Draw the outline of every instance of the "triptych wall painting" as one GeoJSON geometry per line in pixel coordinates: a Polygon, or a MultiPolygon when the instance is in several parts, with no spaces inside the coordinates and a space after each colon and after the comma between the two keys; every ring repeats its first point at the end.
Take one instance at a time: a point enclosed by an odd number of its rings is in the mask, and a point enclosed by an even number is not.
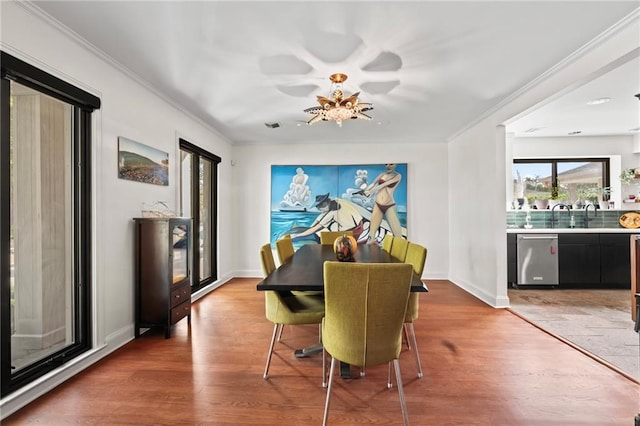
{"type": "Polygon", "coordinates": [[[290,235],[296,247],[309,243],[314,244],[319,243],[319,233],[323,231],[341,231],[350,230],[359,243],[381,243],[384,236],[389,233],[406,237],[407,209],[407,163],[390,164],[342,165],[273,165],[271,172],[271,244],[286,235],[290,235]]]}

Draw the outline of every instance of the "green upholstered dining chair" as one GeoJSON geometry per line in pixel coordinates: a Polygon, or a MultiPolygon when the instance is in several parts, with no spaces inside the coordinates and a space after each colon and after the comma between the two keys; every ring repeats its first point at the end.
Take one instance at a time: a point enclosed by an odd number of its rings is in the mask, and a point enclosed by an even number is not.
{"type": "Polygon", "coordinates": [[[394,236],[390,254],[394,257],[401,261],[404,261],[406,254],[408,248],[409,242],[408,240],[401,237],[394,236]]]}
{"type": "Polygon", "coordinates": [[[325,317],[322,324],[323,350],[323,367],[327,353],[332,357],[329,373],[328,386],[324,413],[323,424],[327,424],[335,365],[340,361],[363,368],[385,364],[389,365],[389,384],[391,363],[394,367],[404,423],[408,425],[408,419],[398,358],[402,345],[401,333],[409,295],[413,268],[407,263],[355,263],[326,261],[324,265],[325,317]]]}
{"type": "Polygon", "coordinates": [[[352,236],[354,234],[350,229],[346,231],[324,231],[320,232],[320,243],[323,245],[333,245],[336,239],[340,236],[344,235],[348,235],[352,236]]]}
{"type": "MultiPolygon", "coordinates": [[[[408,348],[410,351],[413,344],[413,349],[416,361],[417,373],[418,378],[423,377],[423,373],[420,360],[413,322],[418,319],[419,305],[419,292],[411,292],[409,299],[404,323],[404,329],[408,348]]],[[[422,277],[427,255],[427,249],[421,245],[411,242],[408,246],[406,257],[404,262],[412,265],[414,273],[419,277],[422,277]]]]}
{"type": "Polygon", "coordinates": [[[275,262],[273,257],[273,253],[271,249],[271,244],[266,244],[261,247],[260,251],[261,263],[264,276],[265,277],[272,273],[276,268],[275,262]]]}
{"type": "MultiPolygon", "coordinates": [[[[294,246],[290,235],[287,235],[282,238],[276,241],[276,249],[279,261],[281,265],[285,263],[291,259],[295,252],[294,246]]],[[[290,291],[294,295],[314,296],[323,299],[323,291],[290,291]]],[[[284,327],[280,327],[280,329],[277,337],[277,341],[280,342],[282,338],[284,327]]]]}
{"type": "Polygon", "coordinates": [[[294,255],[295,251],[292,240],[290,235],[286,235],[286,236],[276,241],[276,249],[278,256],[280,264],[284,264],[294,255]]]}
{"type": "MultiPolygon", "coordinates": [[[[285,325],[320,324],[324,315],[324,303],[323,299],[311,296],[293,295],[289,293],[282,294],[276,291],[265,291],[265,308],[266,318],[274,324],[273,332],[264,372],[263,378],[267,379],[271,359],[276,338],[280,333],[281,328],[285,325]]],[[[276,270],[270,243],[266,244],[261,247],[260,252],[263,271],[265,276],[276,270]]],[[[321,329],[319,325],[319,334],[321,342],[321,329]]],[[[323,368],[323,381],[325,376],[323,368]]]]}
{"type": "Polygon", "coordinates": [[[381,248],[388,253],[391,253],[392,246],[393,244],[394,238],[393,234],[388,233],[383,239],[381,248]]]}

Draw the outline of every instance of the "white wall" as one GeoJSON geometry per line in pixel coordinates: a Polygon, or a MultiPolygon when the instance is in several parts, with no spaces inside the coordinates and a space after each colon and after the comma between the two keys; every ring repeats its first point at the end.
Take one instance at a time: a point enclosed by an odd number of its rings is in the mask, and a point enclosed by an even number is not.
{"type": "Polygon", "coordinates": [[[506,220],[504,192],[505,148],[505,135],[504,128],[491,123],[484,122],[475,127],[478,133],[468,132],[456,138],[449,146],[449,203],[450,225],[449,279],[492,306],[499,307],[509,306],[506,291],[506,239],[505,228],[506,220]]]}
{"type": "Polygon", "coordinates": [[[550,72],[542,76],[493,110],[487,112],[486,116],[449,141],[450,252],[449,256],[450,278],[454,282],[493,306],[508,306],[506,270],[506,200],[505,182],[507,174],[506,155],[514,150],[507,146],[502,124],[519,114],[559,92],[590,80],[609,64],[622,58],[637,57],[640,50],[638,41],[639,15],[637,11],[624,22],[609,31],[550,72]],[[459,225],[468,222],[469,210],[466,205],[457,201],[470,198],[474,207],[473,229],[459,225]],[[471,186],[468,181],[476,179],[475,185],[471,186]]]}
{"type": "Polygon", "coordinates": [[[305,142],[299,145],[274,145],[235,147],[233,155],[234,165],[233,169],[235,222],[233,227],[238,230],[234,252],[238,254],[234,259],[234,268],[239,276],[258,277],[262,275],[258,254],[260,246],[270,240],[270,181],[271,165],[297,165],[362,164],[394,162],[407,164],[407,226],[409,239],[429,247],[424,276],[428,278],[448,278],[448,232],[447,149],[445,143],[421,144],[404,144],[392,142],[385,144],[341,144],[330,147],[305,142]]]}
{"type": "MultiPolygon", "coordinates": [[[[99,97],[102,103],[102,108],[94,113],[93,156],[94,160],[93,217],[94,280],[92,286],[95,328],[94,332],[95,350],[31,386],[27,390],[14,393],[1,401],[0,411],[4,417],[61,381],[65,377],[69,377],[133,338],[134,309],[133,218],[141,216],[141,202],[166,201],[174,210],[177,205],[177,137],[181,136],[221,157],[223,161],[220,165],[219,217],[220,223],[229,223],[231,219],[231,145],[214,131],[147,89],[112,64],[54,26],[44,21],[28,7],[17,2],[1,2],[1,46],[3,50],[99,97]],[[166,187],[121,180],[117,176],[117,136],[124,136],[169,153],[170,169],[170,185],[166,187]]],[[[219,260],[219,275],[223,281],[234,275],[232,268],[233,252],[220,249],[219,260]]],[[[221,242],[231,241],[233,233],[232,227],[221,226],[219,237],[221,242]]]]}

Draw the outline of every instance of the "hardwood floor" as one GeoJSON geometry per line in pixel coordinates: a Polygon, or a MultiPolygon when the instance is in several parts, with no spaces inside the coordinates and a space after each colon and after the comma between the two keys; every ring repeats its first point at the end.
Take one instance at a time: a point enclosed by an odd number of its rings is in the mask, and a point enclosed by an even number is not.
{"type": "MultiPolygon", "coordinates": [[[[294,425],[321,424],[326,389],[321,387],[321,356],[296,360],[293,349],[315,342],[318,326],[285,327],[282,343],[277,344],[271,364],[269,381],[261,379],[273,324],[264,319],[264,296],[254,289],[258,279],[235,279],[194,304],[191,328],[183,320],[172,331],[172,338],[165,340],[161,331],[144,334],[118,351],[3,421],[3,426],[36,423],[51,425],[72,424],[127,424],[294,425]]],[[[640,386],[628,379],[540,330],[508,311],[493,309],[447,281],[427,281],[431,292],[421,295],[420,317],[415,326],[425,377],[417,380],[413,354],[404,350],[400,358],[410,423],[416,425],[631,425],[640,408],[640,386]]],[[[368,368],[366,378],[335,380],[329,422],[334,425],[401,424],[402,418],[396,389],[386,389],[386,367],[368,368]]]]}

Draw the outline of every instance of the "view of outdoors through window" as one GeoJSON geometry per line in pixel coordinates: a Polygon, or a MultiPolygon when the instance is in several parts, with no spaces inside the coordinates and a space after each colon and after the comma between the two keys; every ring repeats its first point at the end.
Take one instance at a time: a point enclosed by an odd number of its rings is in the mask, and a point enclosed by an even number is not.
{"type": "Polygon", "coordinates": [[[513,198],[515,208],[520,208],[524,205],[540,209],[547,208],[549,202],[559,202],[579,208],[589,203],[597,203],[608,199],[609,191],[607,174],[608,166],[608,159],[592,159],[588,161],[572,160],[514,160],[512,172],[514,193],[513,198]]]}

